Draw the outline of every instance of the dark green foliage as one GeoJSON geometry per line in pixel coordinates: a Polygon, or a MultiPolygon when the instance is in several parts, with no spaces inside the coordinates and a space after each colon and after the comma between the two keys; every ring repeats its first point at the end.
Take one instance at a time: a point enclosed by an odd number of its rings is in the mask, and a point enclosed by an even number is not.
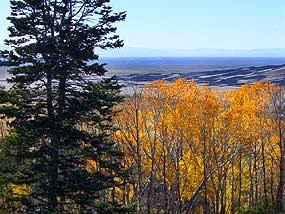
{"type": "MultiPolygon", "coordinates": [[[[2,61],[0,65],[13,66],[9,71],[13,76],[10,80],[12,87],[9,91],[1,91],[0,114],[10,118],[10,134],[5,141],[4,146],[10,149],[2,149],[1,159],[9,158],[13,160],[5,179],[1,179],[3,184],[28,184],[31,188],[30,195],[20,195],[12,198],[19,201],[17,208],[19,212],[46,213],[67,213],[72,210],[79,213],[87,213],[95,209],[94,202],[105,198],[106,190],[117,185],[113,178],[122,176],[123,170],[120,164],[121,152],[111,138],[114,129],[112,123],[113,107],[123,99],[119,95],[120,87],[113,78],[92,82],[88,78],[105,74],[104,65],[97,62],[98,58],[94,51],[97,47],[102,49],[122,47],[122,42],[115,33],[116,29],[112,24],[125,19],[125,13],[114,13],[107,0],[11,0],[12,13],[9,19],[13,25],[9,28],[11,38],[5,41],[13,50],[1,52],[2,61]],[[97,168],[91,172],[86,169],[87,160],[94,160],[97,168]]],[[[107,206],[114,206],[115,202],[105,200],[101,202],[107,206]]]]}

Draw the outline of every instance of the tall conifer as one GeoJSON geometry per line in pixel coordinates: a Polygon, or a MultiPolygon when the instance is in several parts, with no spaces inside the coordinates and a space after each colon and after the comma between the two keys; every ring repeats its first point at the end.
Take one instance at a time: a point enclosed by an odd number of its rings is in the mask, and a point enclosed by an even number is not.
{"type": "Polygon", "coordinates": [[[9,71],[12,77],[9,81],[11,85],[9,90],[1,93],[1,111],[10,121],[10,134],[5,140],[5,148],[2,156],[12,157],[16,164],[5,170],[11,174],[5,179],[0,179],[15,185],[23,185],[27,188],[24,194],[14,194],[12,198],[18,200],[18,209],[23,212],[40,213],[71,213],[72,209],[75,213],[104,212],[111,212],[112,204],[106,195],[106,190],[116,185],[115,178],[123,172],[120,162],[121,153],[111,138],[114,129],[112,124],[113,108],[121,99],[119,93],[120,87],[114,79],[94,80],[94,76],[101,76],[106,72],[104,65],[99,63],[96,50],[121,47],[123,43],[116,34],[116,28],[114,24],[125,19],[126,14],[122,12],[118,13],[113,12],[108,0],[11,0],[12,15],[8,18],[12,24],[9,28],[10,37],[5,43],[12,48],[7,51],[1,51],[1,66],[12,66],[9,71]]]}

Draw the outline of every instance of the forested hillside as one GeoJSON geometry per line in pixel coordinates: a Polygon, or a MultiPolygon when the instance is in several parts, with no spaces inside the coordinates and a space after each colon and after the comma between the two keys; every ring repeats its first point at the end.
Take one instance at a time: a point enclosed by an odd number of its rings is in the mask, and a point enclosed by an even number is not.
{"type": "Polygon", "coordinates": [[[252,85],[245,85],[238,89],[230,91],[216,91],[206,86],[199,87],[195,82],[179,79],[170,84],[164,81],[157,81],[149,83],[143,91],[138,91],[120,106],[121,112],[116,119],[117,130],[115,140],[120,143],[126,155],[124,161],[124,166],[132,168],[133,172],[132,180],[126,182],[122,189],[117,189],[117,198],[124,203],[137,203],[137,209],[144,213],[157,213],[162,211],[166,213],[241,213],[245,212],[256,213],[276,213],[272,211],[283,210],[284,175],[285,165],[284,159],[285,151],[285,93],[284,88],[268,83],[259,82],[252,85]]]}
{"type": "MultiPolygon", "coordinates": [[[[116,129],[113,141],[117,142],[125,155],[121,163],[124,168],[129,170],[129,176],[125,175],[115,177],[117,185],[104,191],[101,199],[129,207],[125,212],[150,213],[274,213],[283,212],[284,183],[285,163],[284,159],[285,151],[285,91],[283,87],[266,82],[258,82],[252,85],[246,85],[232,91],[214,90],[207,86],[199,86],[193,81],[179,79],[171,84],[165,81],[155,81],[148,84],[144,89],[135,91],[133,95],[126,98],[125,102],[114,108],[120,113],[113,118],[116,129]]],[[[7,175],[1,174],[1,207],[5,210],[12,206],[15,211],[19,209],[16,201],[31,194],[31,187],[24,183],[7,183],[7,175]]],[[[12,159],[2,154],[9,149],[2,146],[1,162],[2,172],[9,172],[12,159]]],[[[5,142],[5,137],[10,131],[3,116],[0,125],[1,142],[5,142]]],[[[97,161],[87,160],[85,167],[89,173],[99,170],[97,161]]],[[[87,130],[92,128],[82,124],[82,129],[87,130]]]]}

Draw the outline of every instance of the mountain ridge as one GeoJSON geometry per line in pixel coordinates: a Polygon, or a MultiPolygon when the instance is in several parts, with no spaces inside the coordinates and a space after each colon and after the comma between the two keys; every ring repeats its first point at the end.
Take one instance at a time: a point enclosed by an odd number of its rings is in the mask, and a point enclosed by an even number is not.
{"type": "Polygon", "coordinates": [[[211,48],[189,49],[175,49],[167,48],[163,49],[153,48],[146,48],[128,47],[115,50],[98,50],[99,56],[102,57],[113,57],[115,58],[120,57],[124,58],[125,57],[180,57],[285,57],[285,48],[274,48],[252,49],[217,49],[211,48]]]}

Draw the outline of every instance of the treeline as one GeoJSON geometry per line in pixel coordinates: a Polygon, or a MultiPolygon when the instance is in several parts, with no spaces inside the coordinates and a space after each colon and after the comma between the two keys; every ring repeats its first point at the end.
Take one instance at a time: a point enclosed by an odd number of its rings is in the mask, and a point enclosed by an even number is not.
{"type": "Polygon", "coordinates": [[[285,146],[285,91],[283,87],[269,83],[260,82],[250,85],[245,85],[240,88],[228,91],[214,90],[206,86],[198,87],[195,82],[179,79],[170,85],[164,81],[156,81],[147,85],[145,89],[136,91],[120,106],[121,112],[115,119],[118,130],[115,135],[115,140],[120,143],[125,154],[124,166],[133,169],[132,179],[125,181],[121,189],[116,189],[116,199],[125,204],[137,203],[137,213],[274,213],[284,212],[285,146]]]}
{"type": "MultiPolygon", "coordinates": [[[[117,129],[114,136],[114,141],[118,143],[124,154],[124,158],[120,159],[122,167],[129,170],[119,176],[114,174],[116,184],[98,192],[99,200],[128,209],[119,209],[113,213],[122,212],[155,213],[284,213],[285,151],[285,91],[283,87],[269,83],[260,82],[229,91],[215,90],[207,86],[199,86],[193,81],[179,79],[170,84],[164,81],[156,81],[148,84],[144,89],[135,91],[133,95],[126,98],[125,102],[114,108],[120,113],[113,117],[114,124],[117,129]]],[[[18,179],[13,179],[9,176],[19,177],[18,171],[11,172],[11,168],[17,169],[13,155],[13,150],[9,150],[12,144],[7,139],[11,141],[11,135],[5,117],[1,117],[0,121],[1,161],[0,192],[0,204],[1,212],[16,213],[22,210],[22,199],[29,198],[33,194],[31,186],[20,180],[23,183],[12,183],[18,179]]],[[[100,170],[96,160],[88,159],[84,168],[90,173],[100,170]]],[[[75,205],[64,203],[64,210],[69,209],[66,213],[79,213],[75,205]]],[[[109,213],[104,203],[93,205],[103,209],[97,213],[109,213]]],[[[91,129],[83,123],[80,129],[85,130],[91,129]]]]}

